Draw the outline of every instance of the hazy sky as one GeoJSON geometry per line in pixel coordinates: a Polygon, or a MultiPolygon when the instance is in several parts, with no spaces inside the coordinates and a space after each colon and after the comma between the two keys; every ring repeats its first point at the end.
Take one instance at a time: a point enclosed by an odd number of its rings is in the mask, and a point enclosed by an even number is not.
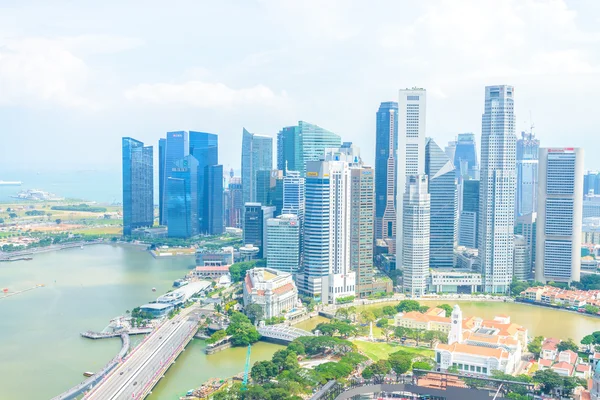
{"type": "Polygon", "coordinates": [[[372,164],[374,149],[375,113],[381,101],[397,100],[397,89],[421,85],[428,90],[427,133],[443,146],[459,132],[473,132],[480,136],[485,84],[514,84],[518,132],[531,125],[530,112],[538,135],[545,146],[583,146],[586,150],[586,168],[600,168],[600,158],[593,154],[600,145],[600,1],[596,0],[454,0],[328,1],[324,0],[186,1],[38,1],[0,0],[0,176],[3,169],[120,169],[120,137],[128,135],[153,145],[170,130],[198,130],[220,134],[220,162],[227,168],[239,169],[242,128],[275,137],[281,127],[294,124],[301,119],[324,127],[359,145],[365,160],[372,164]]]}

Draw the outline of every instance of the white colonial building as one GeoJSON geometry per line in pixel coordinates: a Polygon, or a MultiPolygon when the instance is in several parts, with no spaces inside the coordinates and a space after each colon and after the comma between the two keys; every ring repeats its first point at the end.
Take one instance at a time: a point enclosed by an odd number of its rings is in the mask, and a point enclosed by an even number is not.
{"type": "Polygon", "coordinates": [[[245,308],[251,304],[258,304],[263,308],[264,318],[271,318],[275,316],[280,316],[298,306],[298,292],[292,277],[292,274],[285,272],[269,268],[255,268],[247,271],[243,288],[243,298],[245,308]]]}
{"type": "Polygon", "coordinates": [[[510,317],[504,316],[498,316],[491,320],[484,320],[477,318],[463,319],[460,307],[455,304],[450,320],[451,325],[447,344],[438,343],[435,348],[437,362],[440,369],[445,370],[454,366],[462,373],[491,376],[493,370],[498,370],[504,373],[511,374],[515,372],[520,362],[523,348],[527,342],[527,330],[519,325],[510,322],[510,317]]]}

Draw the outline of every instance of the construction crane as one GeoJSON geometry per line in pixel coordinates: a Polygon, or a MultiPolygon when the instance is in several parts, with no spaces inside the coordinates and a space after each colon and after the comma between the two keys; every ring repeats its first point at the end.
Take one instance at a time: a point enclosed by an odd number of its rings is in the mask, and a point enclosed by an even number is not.
{"type": "Polygon", "coordinates": [[[248,345],[244,373],[241,390],[243,391],[247,390],[248,377],[250,366],[251,345],[248,345]]]}

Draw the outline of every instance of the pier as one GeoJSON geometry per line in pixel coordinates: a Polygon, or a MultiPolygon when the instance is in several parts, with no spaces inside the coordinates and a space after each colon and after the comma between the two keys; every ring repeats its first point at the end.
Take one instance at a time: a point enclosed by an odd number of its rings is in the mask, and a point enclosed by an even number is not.
{"type": "Polygon", "coordinates": [[[99,332],[87,331],[80,334],[83,337],[91,339],[101,339],[118,337],[125,333],[129,335],[148,334],[152,332],[153,328],[133,328],[125,331],[107,332],[99,332]]]}
{"type": "Polygon", "coordinates": [[[5,294],[4,296],[0,297],[0,300],[3,299],[30,291],[35,289],[40,288],[46,286],[43,284],[37,284],[39,285],[22,290],[5,294]]]}

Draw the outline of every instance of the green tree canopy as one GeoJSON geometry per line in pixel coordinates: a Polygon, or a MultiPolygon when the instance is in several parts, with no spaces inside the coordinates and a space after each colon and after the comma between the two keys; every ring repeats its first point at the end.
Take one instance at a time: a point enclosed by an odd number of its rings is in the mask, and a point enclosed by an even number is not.
{"type": "Polygon", "coordinates": [[[440,304],[442,305],[437,305],[436,307],[444,310],[445,312],[445,317],[448,318],[451,316],[453,308],[448,304],[440,304]]]}

